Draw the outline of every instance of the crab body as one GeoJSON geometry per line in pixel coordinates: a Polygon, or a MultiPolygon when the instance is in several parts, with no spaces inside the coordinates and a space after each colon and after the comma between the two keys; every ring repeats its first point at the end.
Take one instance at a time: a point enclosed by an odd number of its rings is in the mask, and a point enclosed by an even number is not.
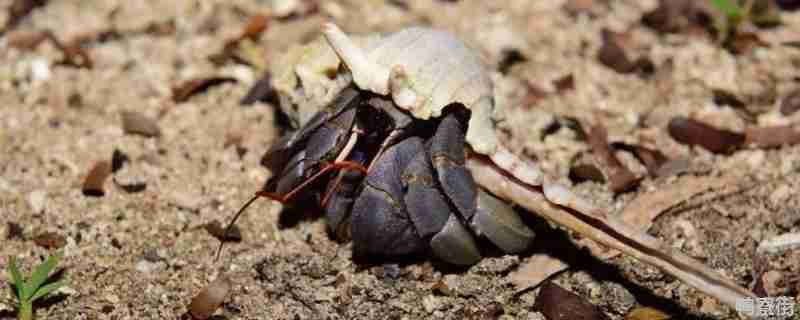
{"type": "MultiPolygon", "coordinates": [[[[517,157],[499,143],[494,126],[492,85],[479,58],[458,39],[449,33],[425,28],[410,28],[383,37],[375,35],[349,37],[333,24],[327,24],[323,30],[324,38],[289,51],[288,59],[280,60],[273,83],[281,99],[281,108],[297,129],[276,142],[262,161],[275,174],[265,190],[256,194],[287,202],[296,201],[290,196],[299,194],[320,200],[331,233],[338,238],[352,237],[356,253],[384,256],[415,254],[428,249],[441,259],[454,264],[469,265],[480,259],[482,251],[477,245],[482,237],[503,251],[511,253],[524,250],[532,241],[533,233],[510,206],[487,192],[483,188],[591,239],[642,260],[731,305],[753,294],[679,252],[675,252],[653,237],[619,221],[545,176],[534,163],[517,157]]],[[[233,217],[232,224],[254,198],[233,217]]]]}
{"type": "Polygon", "coordinates": [[[290,193],[337,161],[347,161],[363,165],[372,163],[366,173],[347,170],[323,174],[323,183],[313,183],[300,192],[305,196],[287,200],[289,204],[310,198],[321,199],[321,209],[325,212],[329,232],[338,239],[352,238],[356,255],[391,257],[415,255],[430,251],[444,261],[459,265],[470,265],[482,258],[477,239],[483,235],[492,242],[505,237],[506,241],[497,241],[495,245],[507,252],[516,252],[526,249],[535,235],[523,223],[516,226],[505,225],[510,221],[519,223],[519,218],[514,210],[498,200],[486,201],[490,196],[478,188],[465,166],[465,137],[468,114],[461,108],[447,109],[442,117],[425,120],[415,119],[396,108],[391,98],[350,87],[345,89],[327,106],[309,118],[306,124],[276,142],[261,160],[276,173],[267,186],[267,191],[278,195],[290,193]],[[508,228],[524,230],[508,237],[508,228]]]}
{"type": "Polygon", "coordinates": [[[354,161],[367,166],[366,172],[340,172],[326,176],[326,181],[301,193],[322,199],[322,208],[327,217],[329,232],[339,238],[353,237],[355,252],[374,256],[398,256],[418,253],[430,249],[436,256],[450,263],[463,265],[477,262],[482,257],[475,238],[485,237],[505,252],[518,252],[528,247],[535,235],[509,206],[480,189],[465,166],[466,153],[471,150],[497,160],[512,172],[532,169],[516,176],[525,181],[539,184],[540,176],[538,169],[515,157],[498,143],[491,116],[494,109],[493,86],[479,56],[453,35],[445,31],[419,27],[410,28],[382,37],[376,35],[349,37],[331,23],[322,30],[329,48],[313,42],[295,62],[293,69],[278,76],[277,88],[282,95],[282,110],[301,126],[275,143],[261,162],[277,173],[267,187],[270,192],[286,194],[334,160],[354,161]],[[314,114],[309,116],[308,105],[318,105],[314,114]],[[380,113],[381,121],[369,118],[380,113]],[[331,50],[338,57],[338,61],[331,58],[331,50]],[[348,87],[342,87],[347,80],[353,81],[348,87]]]}

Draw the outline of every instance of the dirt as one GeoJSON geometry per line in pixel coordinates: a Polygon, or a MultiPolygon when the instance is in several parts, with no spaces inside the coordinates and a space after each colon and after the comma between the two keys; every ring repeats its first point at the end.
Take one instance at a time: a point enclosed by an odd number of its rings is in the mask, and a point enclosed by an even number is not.
{"type": "MultiPolygon", "coordinates": [[[[194,295],[221,273],[230,277],[234,289],[218,315],[230,319],[428,319],[496,318],[511,319],[545,319],[534,307],[538,289],[517,292],[506,276],[533,253],[551,253],[571,266],[552,280],[585,298],[613,319],[621,319],[638,306],[652,306],[678,319],[737,319],[733,310],[649,266],[624,256],[602,261],[575,244],[580,237],[534,220],[540,241],[526,254],[490,257],[467,269],[455,269],[425,259],[396,265],[362,265],[352,261],[351,244],[338,244],[326,234],[323,218],[295,219],[282,215],[279,203],[258,200],[239,222],[243,241],[228,244],[221,263],[212,260],[219,241],[203,227],[215,221],[225,222],[272,174],[259,165],[260,156],[278,136],[274,104],[239,105],[239,101],[260,76],[258,68],[236,59],[217,66],[209,60],[257,14],[269,14],[271,1],[52,1],[35,9],[9,34],[49,29],[62,41],[114,27],[119,35],[84,45],[93,60],[92,69],[60,64],[61,52],[49,42],[30,50],[8,48],[7,35],[0,38],[0,226],[0,267],[16,255],[27,272],[50,253],[33,239],[49,231],[63,237],[64,267],[69,284],[36,308],[41,319],[147,319],[180,318],[194,295]],[[85,178],[97,161],[110,161],[115,149],[131,159],[105,181],[103,196],[85,196],[81,189],[85,178]],[[171,88],[189,79],[211,76],[233,77],[238,81],[217,84],[179,104],[172,101],[171,88]],[[125,133],[121,114],[133,110],[156,121],[158,135],[125,133]],[[149,24],[174,22],[173,32],[139,32],[149,24]],[[118,186],[144,183],[144,190],[118,186]]],[[[779,114],[780,98],[799,86],[800,49],[779,43],[799,40],[800,11],[782,11],[783,25],[759,32],[769,45],[737,56],[708,40],[680,34],[664,35],[642,25],[640,16],[656,7],[656,1],[595,1],[587,12],[576,14],[564,9],[565,1],[330,1],[283,18],[273,17],[254,45],[271,62],[291,44],[316,38],[321,22],[331,18],[350,32],[391,31],[410,24],[427,24],[453,31],[481,52],[488,64],[496,71],[507,48],[517,49],[526,59],[510,67],[506,75],[495,72],[501,129],[513,151],[535,158],[550,172],[566,178],[573,160],[591,150],[575,128],[563,125],[552,131],[553,122],[569,119],[604,123],[611,141],[642,145],[659,150],[672,159],[687,158],[689,166],[681,176],[647,177],[632,191],[614,195],[603,182],[574,183],[575,192],[617,213],[639,195],[699,177],[734,178],[733,188],[707,192],[666,211],[655,221],[650,234],[700,260],[745,287],[800,300],[800,250],[767,255],[756,254],[755,248],[764,240],[783,233],[800,232],[797,191],[800,174],[800,146],[765,149],[745,148],[729,154],[715,154],[676,143],[665,130],[672,117],[689,116],[726,129],[795,122],[798,117],[779,114]],[[599,63],[596,56],[603,28],[626,33],[633,44],[625,50],[631,56],[648,56],[656,67],[651,75],[621,74],[599,63]],[[723,90],[744,99],[757,116],[748,120],[732,107],[714,103],[714,90],[723,90]],[[560,91],[553,82],[572,74],[573,89],[560,91]],[[546,94],[532,103],[526,97],[534,86],[546,94]]],[[[0,291],[0,318],[13,318],[14,297],[11,289],[0,291]]],[[[640,175],[645,170],[630,154],[622,154],[623,162],[640,175]]],[[[0,1],[3,13],[13,1],[0,1]]],[[[11,282],[5,271],[0,280],[11,282]]]]}

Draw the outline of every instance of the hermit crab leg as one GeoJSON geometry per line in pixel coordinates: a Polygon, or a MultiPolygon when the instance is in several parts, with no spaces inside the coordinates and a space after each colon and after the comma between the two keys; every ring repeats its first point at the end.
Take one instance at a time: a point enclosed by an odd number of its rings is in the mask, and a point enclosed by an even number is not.
{"type": "MultiPolygon", "coordinates": [[[[361,134],[361,130],[359,129],[357,123],[354,126],[353,132],[348,139],[348,140],[342,151],[335,160],[336,163],[344,162],[347,157],[349,156],[357,142],[359,134],[361,134]]],[[[321,202],[321,207],[325,207],[326,204],[330,197],[341,182],[346,171],[343,170],[338,173],[332,186],[326,191],[324,196],[321,202]]],[[[366,168],[367,172],[370,168],[366,168]]]]}
{"type": "MultiPolygon", "coordinates": [[[[327,164],[315,174],[311,177],[307,179],[284,195],[280,195],[262,190],[256,192],[254,196],[243,205],[237,212],[227,226],[223,234],[223,239],[226,238],[235,223],[241,215],[253,202],[259,198],[264,197],[283,203],[289,201],[295,194],[320,177],[329,171],[337,168],[343,171],[348,170],[358,170],[365,174],[368,171],[360,163],[344,160],[349,156],[358,140],[358,136],[363,132],[355,124],[345,145],[333,163],[327,164]]],[[[218,260],[223,248],[225,241],[221,240],[219,245],[215,260],[218,260]]],[[[326,194],[322,206],[329,196],[326,194]]]]}
{"type": "Polygon", "coordinates": [[[608,215],[599,208],[594,208],[569,193],[567,189],[555,186],[544,188],[553,198],[568,201],[581,207],[581,211],[576,210],[548,201],[543,192],[520,181],[497,167],[484,157],[474,156],[467,159],[467,164],[477,183],[497,196],[513,202],[545,218],[602,244],[625,253],[639,260],[657,267],[686,283],[730,306],[734,306],[745,298],[754,298],[754,294],[725,278],[704,265],[685,255],[672,249],[657,239],[645,233],[638,231],[608,215]]]}

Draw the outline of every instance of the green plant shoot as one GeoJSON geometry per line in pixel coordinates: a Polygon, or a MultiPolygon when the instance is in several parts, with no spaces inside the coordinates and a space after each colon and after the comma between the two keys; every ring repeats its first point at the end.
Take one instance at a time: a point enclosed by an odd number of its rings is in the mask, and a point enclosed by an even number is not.
{"type": "Polygon", "coordinates": [[[15,257],[11,257],[8,268],[10,274],[14,285],[16,289],[18,313],[18,319],[23,320],[29,320],[33,319],[33,302],[47,295],[56,290],[65,284],[66,280],[62,279],[54,282],[46,283],[49,277],[50,272],[54,270],[63,256],[63,252],[59,251],[52,255],[44,262],[36,267],[28,280],[24,280],[17,265],[15,257]]]}

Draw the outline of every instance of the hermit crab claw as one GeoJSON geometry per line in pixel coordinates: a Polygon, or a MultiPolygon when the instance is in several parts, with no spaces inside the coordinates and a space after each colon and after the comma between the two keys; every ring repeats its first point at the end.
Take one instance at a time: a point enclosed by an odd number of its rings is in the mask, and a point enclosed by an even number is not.
{"type": "Polygon", "coordinates": [[[518,253],[523,251],[530,247],[535,237],[535,233],[523,222],[517,212],[510,206],[504,202],[483,190],[479,188],[476,214],[472,220],[471,226],[478,234],[486,237],[494,244],[507,253],[518,253]]]}

